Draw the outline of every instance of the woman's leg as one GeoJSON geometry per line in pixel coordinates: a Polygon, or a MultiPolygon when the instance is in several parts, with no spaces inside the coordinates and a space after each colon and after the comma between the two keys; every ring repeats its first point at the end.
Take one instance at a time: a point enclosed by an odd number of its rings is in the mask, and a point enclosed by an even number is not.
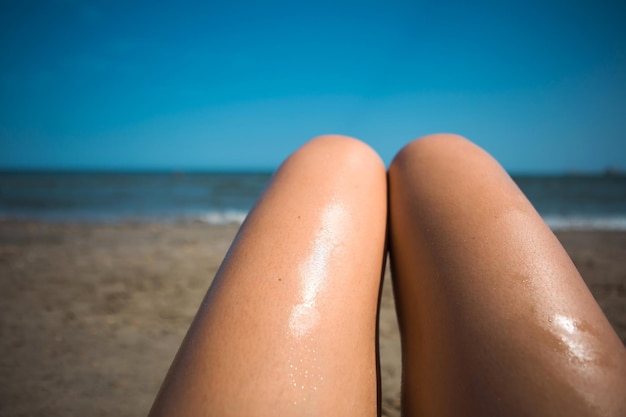
{"type": "Polygon", "coordinates": [[[559,415],[626,415],[626,362],[625,349],[596,303],[564,249],[519,189],[493,158],[472,143],[453,135],[435,135],[410,143],[396,156],[389,170],[390,211],[390,254],[403,348],[403,408],[405,416],[518,415],[546,416],[559,415]]]}
{"type": "Polygon", "coordinates": [[[174,361],[151,410],[151,416],[309,416],[339,415],[372,416],[377,412],[377,386],[375,342],[376,312],[385,246],[386,211],[386,173],[382,161],[367,145],[345,136],[325,136],[313,140],[294,153],[277,171],[268,188],[239,231],[174,361]]]}

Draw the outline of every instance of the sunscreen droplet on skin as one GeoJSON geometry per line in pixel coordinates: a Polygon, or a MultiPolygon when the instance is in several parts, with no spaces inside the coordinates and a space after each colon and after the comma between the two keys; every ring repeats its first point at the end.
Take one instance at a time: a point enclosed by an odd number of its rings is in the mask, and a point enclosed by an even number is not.
{"type": "Polygon", "coordinates": [[[569,317],[558,314],[554,316],[554,323],[560,331],[559,331],[557,336],[567,348],[570,359],[580,364],[589,362],[593,360],[595,355],[588,347],[578,329],[579,326],[577,321],[569,317]]]}
{"type": "Polygon", "coordinates": [[[319,312],[312,306],[305,304],[300,304],[293,308],[289,323],[290,330],[294,336],[301,337],[309,333],[312,328],[316,325],[319,320],[319,312]]]}

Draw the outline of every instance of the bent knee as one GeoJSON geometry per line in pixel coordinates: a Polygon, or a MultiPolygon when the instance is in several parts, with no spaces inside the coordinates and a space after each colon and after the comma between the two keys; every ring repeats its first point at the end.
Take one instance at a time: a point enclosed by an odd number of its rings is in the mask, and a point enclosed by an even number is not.
{"type": "Polygon", "coordinates": [[[385,171],[385,167],[384,163],[376,151],[364,142],[355,138],[348,136],[336,134],[317,136],[305,144],[298,152],[321,155],[326,161],[340,165],[347,169],[364,170],[380,170],[385,171]]]}
{"type": "Polygon", "coordinates": [[[460,135],[447,133],[437,133],[418,138],[405,145],[396,155],[393,162],[400,161],[407,158],[413,158],[426,153],[446,153],[455,148],[467,146],[475,146],[472,142],[460,135]]]}
{"type": "Polygon", "coordinates": [[[414,140],[403,147],[395,156],[390,166],[390,172],[404,169],[408,167],[413,169],[434,164],[446,166],[452,166],[464,162],[468,162],[477,158],[480,159],[486,158],[493,159],[482,148],[460,135],[447,133],[439,133],[425,136],[414,140]]]}

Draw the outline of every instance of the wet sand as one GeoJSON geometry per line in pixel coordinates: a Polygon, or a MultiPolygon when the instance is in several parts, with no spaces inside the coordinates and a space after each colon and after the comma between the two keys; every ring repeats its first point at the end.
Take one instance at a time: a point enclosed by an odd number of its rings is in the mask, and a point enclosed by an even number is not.
{"type": "MultiPolygon", "coordinates": [[[[211,226],[204,224],[121,224],[105,225],[51,224],[0,221],[0,416],[141,416],[147,413],[160,384],[197,308],[237,230],[237,226],[211,226]]],[[[623,341],[626,342],[626,232],[559,232],[558,236],[570,254],[600,305],[623,341]]],[[[381,362],[384,416],[399,416],[400,368],[400,347],[392,294],[387,273],[382,297],[380,331],[381,362]]]]}

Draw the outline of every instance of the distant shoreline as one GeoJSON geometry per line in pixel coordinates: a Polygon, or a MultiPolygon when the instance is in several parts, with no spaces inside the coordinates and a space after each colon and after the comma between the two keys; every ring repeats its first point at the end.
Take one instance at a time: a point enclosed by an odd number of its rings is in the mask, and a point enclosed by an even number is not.
{"type": "MultiPolygon", "coordinates": [[[[202,222],[212,224],[241,224],[264,190],[271,179],[271,171],[231,171],[164,172],[78,171],[22,171],[0,172],[0,219],[45,221],[59,223],[168,222],[202,222]]],[[[513,179],[553,230],[626,230],[626,176],[597,174],[583,175],[578,173],[565,175],[517,174],[513,179]]]]}
{"type": "MultiPolygon", "coordinates": [[[[210,212],[202,214],[186,216],[156,217],[149,217],[93,218],[40,218],[24,216],[6,217],[0,216],[0,223],[65,225],[102,226],[110,225],[122,227],[126,225],[178,225],[201,224],[212,226],[240,226],[249,212],[243,211],[228,211],[223,213],[217,212],[210,212]]],[[[562,217],[552,217],[543,219],[553,232],[565,232],[569,231],[582,232],[626,232],[626,215],[619,217],[606,218],[562,217]]]]}

